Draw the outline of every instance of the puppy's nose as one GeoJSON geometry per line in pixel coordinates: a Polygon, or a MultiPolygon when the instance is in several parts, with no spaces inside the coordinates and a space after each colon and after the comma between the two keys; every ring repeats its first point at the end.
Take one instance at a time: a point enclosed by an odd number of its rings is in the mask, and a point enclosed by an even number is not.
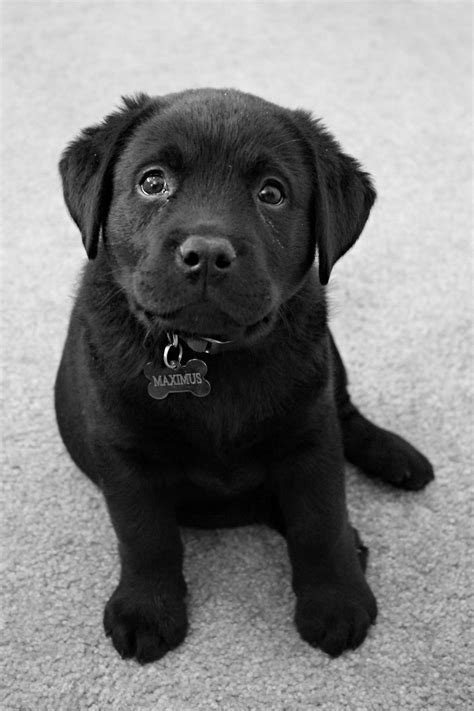
{"type": "Polygon", "coordinates": [[[176,260],[179,267],[186,273],[196,273],[207,267],[208,271],[219,272],[225,272],[229,270],[236,257],[235,251],[230,241],[225,238],[197,236],[190,236],[177,248],[176,255],[176,260]]]}

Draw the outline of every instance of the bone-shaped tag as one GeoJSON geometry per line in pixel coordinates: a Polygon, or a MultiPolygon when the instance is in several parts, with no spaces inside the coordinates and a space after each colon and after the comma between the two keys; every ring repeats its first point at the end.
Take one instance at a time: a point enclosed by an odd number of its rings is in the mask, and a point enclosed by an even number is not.
{"type": "Polygon", "coordinates": [[[149,362],[145,367],[144,372],[145,376],[151,381],[148,385],[148,393],[152,398],[160,400],[166,398],[169,393],[178,393],[189,392],[198,397],[203,397],[209,394],[211,387],[210,383],[205,378],[207,371],[207,367],[206,363],[199,359],[191,359],[184,366],[175,361],[177,367],[171,368],[166,367],[156,371],[154,368],[153,363],[149,362]]]}

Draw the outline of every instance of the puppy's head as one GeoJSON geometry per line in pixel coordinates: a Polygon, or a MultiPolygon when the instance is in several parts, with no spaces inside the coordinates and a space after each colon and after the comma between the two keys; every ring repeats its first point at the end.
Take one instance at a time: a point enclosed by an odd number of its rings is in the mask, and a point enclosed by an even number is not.
{"type": "Polygon", "coordinates": [[[179,333],[252,342],[269,332],[275,323],[279,307],[300,288],[318,252],[320,282],[326,285],[334,263],[351,247],[363,229],[376,195],[368,176],[351,157],[344,155],[333,138],[304,112],[286,110],[259,98],[231,90],[195,90],[153,99],[144,95],[126,100],[123,109],[107,117],[101,125],[86,130],[66,149],[60,164],[66,203],[81,232],[89,259],[95,259],[98,250],[126,294],[131,309],[143,323],[179,333]]]}

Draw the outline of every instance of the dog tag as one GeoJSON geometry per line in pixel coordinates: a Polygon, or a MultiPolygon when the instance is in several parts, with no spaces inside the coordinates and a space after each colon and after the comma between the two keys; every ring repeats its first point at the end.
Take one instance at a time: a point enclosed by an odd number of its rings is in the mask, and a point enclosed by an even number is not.
{"type": "Polygon", "coordinates": [[[166,398],[169,393],[182,393],[189,392],[198,397],[203,397],[208,395],[211,389],[211,385],[205,378],[207,371],[207,367],[206,363],[199,359],[192,359],[183,365],[176,361],[172,361],[171,366],[156,370],[151,362],[146,365],[144,371],[145,376],[150,380],[148,387],[148,393],[152,398],[160,400],[166,398]]]}

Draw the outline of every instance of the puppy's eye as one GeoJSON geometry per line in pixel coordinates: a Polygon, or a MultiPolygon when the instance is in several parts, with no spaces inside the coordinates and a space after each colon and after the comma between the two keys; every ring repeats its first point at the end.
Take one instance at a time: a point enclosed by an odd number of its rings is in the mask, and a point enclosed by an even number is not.
{"type": "Polygon", "coordinates": [[[168,186],[163,172],[159,170],[152,170],[144,174],[139,184],[141,192],[148,196],[154,196],[159,195],[168,191],[168,186]]]}
{"type": "Polygon", "coordinates": [[[284,202],[285,197],[283,187],[278,182],[274,181],[269,181],[264,184],[260,190],[258,194],[258,199],[262,202],[269,205],[279,205],[284,202]]]}

